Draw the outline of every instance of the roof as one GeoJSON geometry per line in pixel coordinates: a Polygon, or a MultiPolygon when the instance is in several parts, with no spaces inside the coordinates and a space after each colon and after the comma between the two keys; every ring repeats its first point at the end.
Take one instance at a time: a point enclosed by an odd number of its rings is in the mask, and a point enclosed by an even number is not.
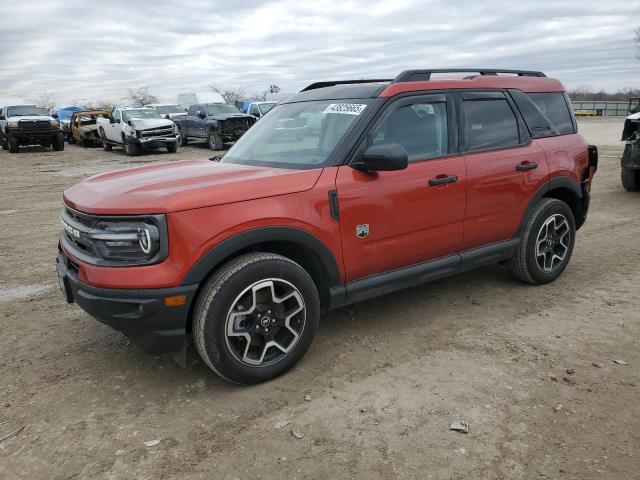
{"type": "Polygon", "coordinates": [[[462,69],[441,69],[407,70],[402,72],[392,80],[375,79],[371,80],[350,80],[317,82],[308,86],[298,94],[288,98],[281,103],[288,103],[302,101],[358,98],[390,97],[401,93],[417,91],[463,89],[517,89],[527,92],[564,92],[565,88],[558,80],[547,78],[542,72],[536,71],[488,69],[464,68],[462,69]],[[450,74],[470,73],[465,78],[432,78],[433,74],[450,74]]]}

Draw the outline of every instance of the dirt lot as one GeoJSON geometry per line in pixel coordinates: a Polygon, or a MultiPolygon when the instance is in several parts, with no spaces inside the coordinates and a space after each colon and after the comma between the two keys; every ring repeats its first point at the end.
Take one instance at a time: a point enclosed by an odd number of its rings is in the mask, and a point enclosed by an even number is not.
{"type": "MultiPolygon", "coordinates": [[[[535,288],[518,282],[497,265],[332,312],[322,319],[320,332],[308,354],[290,374],[266,384],[245,389],[223,383],[197,361],[183,370],[169,358],[148,356],[133,348],[124,337],[89,317],[78,308],[64,304],[57,289],[54,265],[61,191],[84,176],[132,164],[122,153],[68,146],[63,153],[34,148],[16,156],[0,151],[0,318],[0,437],[24,426],[16,436],[0,442],[0,479],[246,479],[250,478],[591,479],[637,479],[640,462],[640,215],[640,195],[623,191],[619,178],[621,120],[586,119],[580,122],[583,134],[600,148],[600,167],[594,185],[590,219],[578,235],[573,258],[562,278],[550,285],[535,288]],[[447,430],[450,420],[463,419],[471,426],[468,435],[447,430]],[[292,430],[305,434],[295,439],[292,430]]],[[[134,162],[157,162],[212,155],[203,144],[170,153],[146,154],[134,162]]]]}

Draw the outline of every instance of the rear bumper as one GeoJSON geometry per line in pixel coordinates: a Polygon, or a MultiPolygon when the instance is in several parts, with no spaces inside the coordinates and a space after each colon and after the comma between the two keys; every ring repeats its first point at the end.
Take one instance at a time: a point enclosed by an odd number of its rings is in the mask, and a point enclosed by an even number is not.
{"type": "Polygon", "coordinates": [[[56,260],[60,284],[68,303],[76,303],[86,312],[98,320],[125,334],[137,346],[144,351],[156,354],[180,350],[185,344],[187,322],[191,304],[198,286],[197,284],[172,288],[154,289],[110,289],[94,287],[79,280],[77,274],[77,266],[60,250],[56,260]],[[165,297],[185,294],[186,300],[184,304],[177,306],[165,306],[165,297]]]}

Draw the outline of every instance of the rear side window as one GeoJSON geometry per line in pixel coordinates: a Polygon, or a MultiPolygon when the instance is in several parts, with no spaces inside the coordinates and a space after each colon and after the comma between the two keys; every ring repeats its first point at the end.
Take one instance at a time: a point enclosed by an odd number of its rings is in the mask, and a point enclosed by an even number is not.
{"type": "Polygon", "coordinates": [[[542,112],[547,116],[561,135],[575,133],[574,127],[569,109],[563,93],[561,92],[554,92],[552,93],[528,93],[528,95],[542,112]]]}
{"type": "Polygon", "coordinates": [[[463,101],[464,132],[466,140],[465,150],[469,151],[504,148],[516,146],[520,144],[517,120],[506,99],[480,99],[476,100],[467,100],[463,101]]]}

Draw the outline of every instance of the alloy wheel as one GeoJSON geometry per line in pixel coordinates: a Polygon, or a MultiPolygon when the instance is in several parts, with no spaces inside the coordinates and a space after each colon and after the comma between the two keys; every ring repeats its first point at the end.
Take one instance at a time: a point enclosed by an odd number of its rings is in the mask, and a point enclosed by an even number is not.
{"type": "Polygon", "coordinates": [[[293,349],[300,339],[305,325],[306,309],[302,295],[296,287],[285,280],[272,278],[258,281],[248,287],[236,298],[227,314],[225,328],[226,342],[229,349],[236,359],[249,366],[262,367],[274,364],[281,360],[293,349]]]}
{"type": "Polygon", "coordinates": [[[570,227],[567,219],[562,214],[554,214],[545,221],[538,232],[535,251],[537,264],[542,271],[546,273],[552,272],[560,266],[568,253],[571,239],[570,227]]]}

